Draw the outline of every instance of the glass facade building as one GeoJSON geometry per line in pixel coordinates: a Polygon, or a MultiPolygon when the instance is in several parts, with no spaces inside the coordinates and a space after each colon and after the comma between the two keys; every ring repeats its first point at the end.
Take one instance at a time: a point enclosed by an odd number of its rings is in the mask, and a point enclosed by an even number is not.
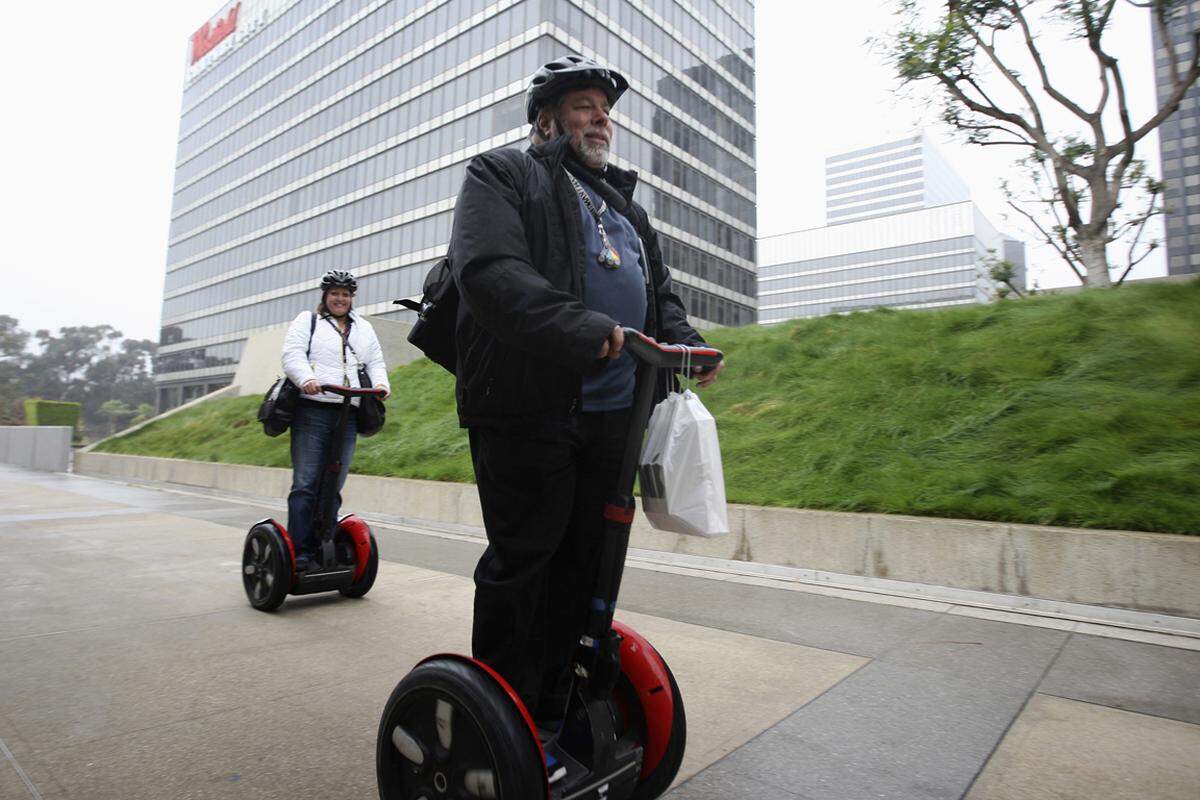
{"type": "Polygon", "coordinates": [[[614,110],[614,164],[640,172],[638,198],[660,233],[665,258],[696,324],[738,325],[755,322],[756,260],[753,3],[745,0],[376,0],[241,0],[224,7],[188,41],[156,377],[160,408],[170,407],[230,382],[246,338],[316,304],[315,280],[328,268],[352,269],[360,281],[356,307],[370,316],[405,319],[411,312],[394,310],[392,299],[417,296],[427,268],[446,251],[457,191],[468,159],[489,149],[523,143],[528,131],[522,103],[527,77],[540,65],[569,51],[609,63],[629,78],[631,87],[614,110]]]}
{"type": "MultiPolygon", "coordinates": [[[[1160,151],[1164,192],[1168,275],[1183,275],[1200,273],[1200,85],[1193,85],[1186,94],[1179,109],[1162,123],[1159,129],[1160,151]]],[[[1184,71],[1193,57],[1192,32],[1200,28],[1200,0],[1182,4],[1168,29],[1173,43],[1163,42],[1157,27],[1152,25],[1157,96],[1160,107],[1172,93],[1172,48],[1184,71]]]]}

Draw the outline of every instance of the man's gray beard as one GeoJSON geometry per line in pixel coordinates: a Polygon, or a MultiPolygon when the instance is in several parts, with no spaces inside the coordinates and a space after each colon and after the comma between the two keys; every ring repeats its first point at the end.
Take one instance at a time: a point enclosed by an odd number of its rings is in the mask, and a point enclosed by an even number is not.
{"type": "Polygon", "coordinates": [[[594,170],[601,170],[606,167],[610,152],[609,146],[600,144],[591,144],[580,135],[578,141],[572,141],[576,152],[585,165],[594,170]]]}

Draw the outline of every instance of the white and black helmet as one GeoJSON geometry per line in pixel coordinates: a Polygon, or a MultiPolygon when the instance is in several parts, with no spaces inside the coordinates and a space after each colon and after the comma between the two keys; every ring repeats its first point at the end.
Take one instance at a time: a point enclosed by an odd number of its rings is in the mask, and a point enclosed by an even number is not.
{"type": "Polygon", "coordinates": [[[321,280],[320,287],[323,292],[327,291],[333,288],[344,288],[353,293],[357,291],[357,282],[353,274],[345,270],[331,269],[324,274],[321,280]]]}
{"type": "Polygon", "coordinates": [[[546,104],[556,99],[568,91],[583,88],[599,88],[606,93],[610,106],[614,105],[628,87],[628,82],[620,73],[605,67],[594,60],[575,55],[566,55],[543,65],[532,75],[526,91],[526,109],[528,122],[532,124],[536,121],[539,110],[546,104]]]}

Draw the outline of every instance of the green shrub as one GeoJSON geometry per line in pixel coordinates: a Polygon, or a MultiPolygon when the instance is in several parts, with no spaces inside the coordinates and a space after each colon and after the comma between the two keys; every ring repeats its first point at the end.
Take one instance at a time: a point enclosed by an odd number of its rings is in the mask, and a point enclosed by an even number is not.
{"type": "Polygon", "coordinates": [[[24,400],[25,417],[27,425],[42,426],[64,426],[76,428],[81,413],[81,404],[73,402],[64,402],[35,399],[24,400]]]}

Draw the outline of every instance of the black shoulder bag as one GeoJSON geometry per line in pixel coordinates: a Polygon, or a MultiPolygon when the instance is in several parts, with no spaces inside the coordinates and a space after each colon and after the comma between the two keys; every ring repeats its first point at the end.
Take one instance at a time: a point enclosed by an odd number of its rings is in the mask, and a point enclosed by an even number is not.
{"type": "MultiPolygon", "coordinates": [[[[381,430],[386,420],[386,408],[381,398],[374,395],[365,395],[358,398],[359,402],[356,411],[356,426],[358,434],[365,437],[372,437],[381,430]]],[[[367,367],[348,340],[349,333],[342,335],[339,329],[343,344],[343,356],[347,347],[353,353],[358,364],[357,371],[360,388],[373,388],[367,367]]]]}
{"type": "MultiPolygon", "coordinates": [[[[257,419],[263,426],[264,433],[271,437],[278,437],[290,427],[301,390],[286,376],[276,380],[267,392],[258,410],[257,419]]],[[[312,338],[315,328],[317,317],[313,312],[310,322],[310,333],[306,358],[310,355],[312,338]]]]}
{"type": "Polygon", "coordinates": [[[426,275],[420,302],[407,299],[394,300],[392,304],[399,304],[417,313],[417,318],[406,339],[421,351],[431,360],[453,374],[456,370],[456,326],[459,301],[459,292],[451,271],[448,257],[444,257],[436,262],[426,275]]]}

